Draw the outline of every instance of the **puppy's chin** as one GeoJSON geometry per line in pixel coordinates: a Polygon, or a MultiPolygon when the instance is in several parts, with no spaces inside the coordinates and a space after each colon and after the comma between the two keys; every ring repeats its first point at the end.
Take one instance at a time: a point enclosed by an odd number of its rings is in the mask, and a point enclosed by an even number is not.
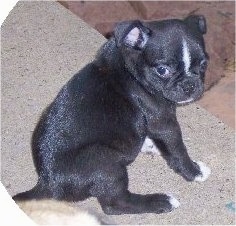
{"type": "Polygon", "coordinates": [[[183,92],[169,92],[171,93],[164,92],[163,94],[165,97],[167,99],[172,102],[173,102],[178,105],[185,105],[189,104],[198,100],[202,97],[203,93],[203,90],[200,90],[197,92],[192,93],[190,96],[185,95],[183,92]]]}
{"type": "Polygon", "coordinates": [[[195,101],[193,98],[189,98],[189,99],[182,101],[177,102],[177,104],[183,106],[181,105],[185,105],[191,103],[195,101]]]}

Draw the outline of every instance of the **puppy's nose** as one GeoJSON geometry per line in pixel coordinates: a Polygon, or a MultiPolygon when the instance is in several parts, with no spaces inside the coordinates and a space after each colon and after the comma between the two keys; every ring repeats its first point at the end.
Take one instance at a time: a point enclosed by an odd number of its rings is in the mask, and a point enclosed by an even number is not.
{"type": "Polygon", "coordinates": [[[186,95],[190,96],[195,90],[195,84],[193,82],[187,81],[182,84],[182,88],[186,95]]]}

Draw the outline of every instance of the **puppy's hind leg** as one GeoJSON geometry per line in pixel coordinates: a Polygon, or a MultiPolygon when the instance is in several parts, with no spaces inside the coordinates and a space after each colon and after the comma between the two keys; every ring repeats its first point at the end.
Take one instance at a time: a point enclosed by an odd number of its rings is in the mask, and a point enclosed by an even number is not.
{"type": "Polygon", "coordinates": [[[97,197],[100,203],[103,210],[106,214],[112,215],[127,214],[150,213],[157,213],[157,214],[171,211],[179,206],[179,203],[176,199],[169,195],[163,194],[151,194],[147,195],[135,194],[128,192],[128,178],[126,168],[125,166],[116,165],[117,163],[112,165],[112,169],[110,172],[106,171],[99,171],[99,180],[94,181],[94,185],[91,189],[91,195],[97,197]]]}
{"type": "Polygon", "coordinates": [[[157,214],[169,212],[176,208],[178,208],[180,204],[179,204],[178,200],[173,197],[169,195],[163,194],[153,194],[145,195],[130,193],[128,190],[121,195],[110,199],[109,198],[100,198],[99,201],[102,207],[103,211],[107,214],[111,215],[128,214],[151,213],[155,213],[157,214]]]}

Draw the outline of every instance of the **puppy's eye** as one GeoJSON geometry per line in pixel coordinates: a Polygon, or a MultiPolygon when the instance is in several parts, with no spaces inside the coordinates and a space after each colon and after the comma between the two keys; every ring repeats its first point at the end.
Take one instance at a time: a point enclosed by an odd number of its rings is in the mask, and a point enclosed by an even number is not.
{"type": "Polygon", "coordinates": [[[165,78],[169,77],[170,73],[170,71],[164,66],[159,66],[155,68],[157,73],[158,73],[159,76],[165,78]]]}

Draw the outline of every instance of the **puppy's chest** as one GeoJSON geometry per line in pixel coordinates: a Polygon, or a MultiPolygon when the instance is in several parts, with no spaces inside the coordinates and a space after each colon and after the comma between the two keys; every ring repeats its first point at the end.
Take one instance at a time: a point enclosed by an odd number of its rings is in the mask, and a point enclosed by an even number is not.
{"type": "Polygon", "coordinates": [[[162,116],[162,111],[160,110],[159,112],[158,110],[154,111],[151,109],[146,109],[145,114],[145,116],[147,128],[148,131],[153,132],[151,131],[156,131],[158,129],[162,116]]]}
{"type": "Polygon", "coordinates": [[[156,99],[153,98],[148,100],[139,102],[141,103],[140,106],[145,118],[147,129],[150,132],[154,132],[158,130],[158,128],[162,123],[170,118],[173,111],[172,107],[162,101],[164,100],[156,99]]]}

